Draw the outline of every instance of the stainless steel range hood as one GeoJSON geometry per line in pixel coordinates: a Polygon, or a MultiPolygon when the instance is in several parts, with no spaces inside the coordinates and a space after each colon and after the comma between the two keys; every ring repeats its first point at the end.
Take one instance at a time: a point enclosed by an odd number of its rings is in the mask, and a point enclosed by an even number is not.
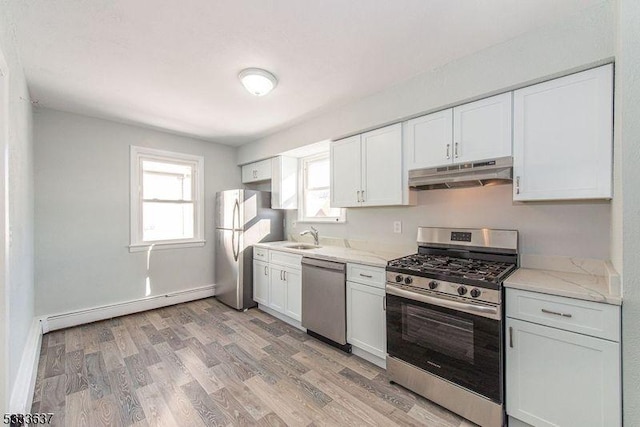
{"type": "Polygon", "coordinates": [[[512,169],[513,161],[512,157],[503,157],[495,159],[471,163],[463,163],[433,168],[421,169],[413,170],[409,171],[409,187],[420,190],[426,190],[471,187],[510,184],[513,179],[513,174],[512,169]]]}

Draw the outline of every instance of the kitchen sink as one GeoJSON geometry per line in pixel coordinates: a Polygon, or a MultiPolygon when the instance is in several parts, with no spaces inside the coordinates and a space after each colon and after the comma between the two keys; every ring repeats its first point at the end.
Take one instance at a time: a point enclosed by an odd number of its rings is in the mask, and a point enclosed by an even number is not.
{"type": "Polygon", "coordinates": [[[303,250],[316,249],[321,247],[319,246],[318,246],[307,244],[292,244],[284,246],[286,248],[303,250]]]}

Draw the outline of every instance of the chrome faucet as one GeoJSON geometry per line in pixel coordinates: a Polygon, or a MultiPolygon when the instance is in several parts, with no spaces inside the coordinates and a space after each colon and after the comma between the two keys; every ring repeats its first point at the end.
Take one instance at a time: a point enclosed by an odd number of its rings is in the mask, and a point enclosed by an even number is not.
{"type": "Polygon", "coordinates": [[[319,246],[319,238],[318,231],[315,227],[311,226],[311,230],[305,230],[300,233],[300,236],[305,236],[303,235],[311,234],[314,240],[314,244],[317,246],[319,246]]]}

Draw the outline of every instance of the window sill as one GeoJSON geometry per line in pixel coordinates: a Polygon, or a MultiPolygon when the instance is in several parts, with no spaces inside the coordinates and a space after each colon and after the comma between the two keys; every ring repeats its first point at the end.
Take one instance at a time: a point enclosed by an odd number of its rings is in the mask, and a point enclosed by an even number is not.
{"type": "Polygon", "coordinates": [[[165,242],[151,243],[133,244],[129,246],[129,252],[132,253],[139,252],[143,252],[151,250],[156,250],[177,249],[181,248],[202,247],[205,245],[206,241],[202,240],[193,240],[195,241],[181,242],[165,242]]]}

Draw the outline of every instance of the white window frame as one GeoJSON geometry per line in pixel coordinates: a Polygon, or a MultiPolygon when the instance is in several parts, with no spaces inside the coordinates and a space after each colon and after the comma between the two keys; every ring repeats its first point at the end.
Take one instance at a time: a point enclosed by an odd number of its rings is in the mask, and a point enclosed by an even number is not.
{"type": "Polygon", "coordinates": [[[130,209],[131,213],[130,220],[130,252],[146,251],[150,248],[157,249],[168,249],[204,246],[205,242],[204,237],[204,157],[200,156],[161,150],[137,146],[130,146],[130,209]],[[142,194],[142,176],[143,172],[142,165],[142,160],[152,160],[189,165],[193,167],[193,173],[192,177],[193,183],[192,192],[194,207],[194,237],[187,239],[175,239],[155,241],[143,241],[142,194]]]}
{"type": "Polygon", "coordinates": [[[298,204],[298,222],[305,223],[346,223],[346,209],[340,207],[340,215],[337,217],[309,217],[305,216],[305,201],[307,184],[306,186],[306,164],[312,162],[327,158],[330,162],[330,151],[320,153],[300,158],[299,163],[299,189],[298,193],[299,197],[298,204]]]}

